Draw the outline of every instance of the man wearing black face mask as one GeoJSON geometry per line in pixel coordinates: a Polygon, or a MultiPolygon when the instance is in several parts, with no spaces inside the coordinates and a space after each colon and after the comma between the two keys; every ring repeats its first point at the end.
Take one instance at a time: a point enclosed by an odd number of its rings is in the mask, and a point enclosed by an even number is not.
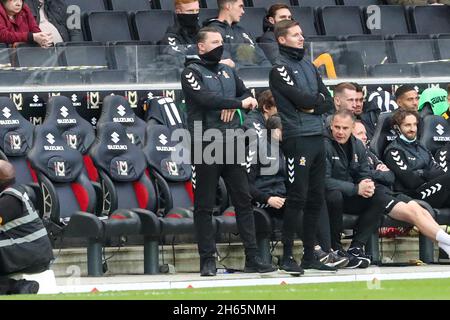
{"type": "Polygon", "coordinates": [[[0,294],[32,294],[37,293],[39,289],[39,285],[36,281],[18,280],[8,278],[9,275],[16,273],[38,273],[47,270],[50,262],[53,258],[52,247],[45,228],[36,212],[32,203],[23,187],[19,186],[10,187],[14,184],[15,178],[15,173],[14,168],[8,161],[0,160],[0,294]]]}
{"type": "Polygon", "coordinates": [[[325,153],[323,137],[323,124],[321,115],[333,109],[332,99],[317,70],[311,62],[304,57],[304,40],[300,26],[297,21],[285,20],[275,24],[275,37],[279,45],[280,55],[270,73],[269,84],[275,99],[283,125],[283,140],[282,148],[286,158],[288,171],[287,192],[282,233],[283,253],[281,268],[286,271],[298,268],[296,262],[293,258],[293,241],[301,210],[304,210],[303,221],[303,242],[304,252],[301,265],[302,269],[325,269],[321,262],[314,259],[314,252],[315,238],[319,214],[325,201],[324,193],[325,185],[325,153]]]}
{"type": "Polygon", "coordinates": [[[247,177],[245,169],[241,164],[245,161],[245,148],[243,152],[243,159],[240,161],[233,156],[238,154],[234,144],[243,136],[237,131],[241,127],[239,118],[235,113],[235,109],[254,109],[258,104],[236,73],[234,69],[227,65],[220,63],[223,51],[223,40],[221,35],[215,28],[204,28],[199,31],[197,39],[198,55],[188,57],[185,68],[181,76],[181,83],[186,103],[188,114],[188,126],[191,136],[191,158],[193,167],[194,202],[194,220],[200,257],[200,270],[201,276],[216,276],[215,253],[215,231],[213,226],[212,217],[216,199],[216,193],[211,191],[216,189],[219,177],[223,177],[235,208],[238,229],[245,248],[246,259],[244,272],[270,272],[275,270],[272,265],[264,263],[258,255],[255,234],[255,225],[247,177]],[[212,137],[208,138],[209,133],[215,137],[214,142],[210,143],[212,137]],[[213,153],[210,144],[215,147],[213,153]],[[227,155],[233,155],[231,161],[227,155]]]}
{"type": "Polygon", "coordinates": [[[159,43],[160,44],[168,47],[163,48],[165,53],[179,58],[181,65],[183,62],[186,54],[195,51],[196,36],[200,28],[198,19],[199,13],[199,0],[175,0],[175,5],[176,21],[175,25],[168,28],[163,38],[159,43]]]}

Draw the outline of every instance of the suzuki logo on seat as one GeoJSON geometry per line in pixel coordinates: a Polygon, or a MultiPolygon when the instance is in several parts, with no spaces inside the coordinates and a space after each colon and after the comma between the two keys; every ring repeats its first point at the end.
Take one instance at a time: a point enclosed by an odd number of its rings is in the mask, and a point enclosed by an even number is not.
{"type": "Polygon", "coordinates": [[[60,108],[61,113],[60,114],[65,118],[69,115],[68,110],[65,106],[64,106],[60,108]]]}
{"type": "Polygon", "coordinates": [[[114,143],[118,143],[120,141],[119,134],[118,135],[115,131],[113,134],[111,134],[112,139],[111,139],[114,143]]]}
{"type": "Polygon", "coordinates": [[[445,128],[440,124],[439,123],[436,127],[436,132],[440,135],[441,135],[446,131],[442,130],[445,128]]]}
{"type": "Polygon", "coordinates": [[[11,115],[10,111],[12,111],[8,108],[6,107],[1,111],[3,112],[3,116],[8,119],[11,115]]]}
{"type": "Polygon", "coordinates": [[[55,142],[54,137],[50,132],[46,137],[48,142],[53,145],[55,142]]]}
{"type": "Polygon", "coordinates": [[[123,117],[126,113],[125,109],[126,108],[121,105],[120,104],[117,108],[118,112],[119,115],[123,117]]]}
{"type": "Polygon", "coordinates": [[[161,144],[166,145],[168,142],[167,137],[163,134],[162,134],[158,137],[161,144]]]}

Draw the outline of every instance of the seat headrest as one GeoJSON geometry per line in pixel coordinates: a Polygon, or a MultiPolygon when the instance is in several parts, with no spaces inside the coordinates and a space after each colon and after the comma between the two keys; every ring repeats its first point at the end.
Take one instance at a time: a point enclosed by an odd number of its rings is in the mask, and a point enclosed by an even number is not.
{"type": "Polygon", "coordinates": [[[55,126],[59,129],[60,133],[65,139],[67,144],[72,148],[77,150],[85,155],[95,140],[95,133],[91,124],[80,116],[70,99],[64,96],[55,96],[50,98],[47,104],[44,125],[50,124],[55,126]]]}
{"type": "Polygon", "coordinates": [[[173,141],[170,129],[164,125],[157,125],[149,123],[147,127],[146,145],[143,149],[145,155],[150,166],[155,169],[168,181],[186,181],[190,179],[191,175],[190,157],[188,147],[187,145],[180,143],[183,141],[173,141]]]}
{"type": "Polygon", "coordinates": [[[424,90],[420,96],[418,110],[420,111],[426,105],[430,105],[434,115],[441,115],[448,110],[447,93],[446,89],[439,88],[433,87],[435,88],[429,88],[424,90]]]}
{"type": "Polygon", "coordinates": [[[380,113],[388,112],[392,112],[397,109],[398,109],[398,106],[393,97],[390,93],[386,91],[380,90],[381,91],[376,91],[369,94],[368,97],[367,102],[368,106],[367,109],[371,109],[376,107],[382,112],[380,113]]]}
{"type": "Polygon", "coordinates": [[[136,145],[143,146],[145,137],[145,127],[146,123],[135,114],[126,98],[118,95],[104,97],[103,104],[101,115],[98,124],[109,122],[114,122],[119,123],[125,126],[128,135],[130,140],[136,145]]]}
{"type": "Polygon", "coordinates": [[[23,156],[27,154],[33,143],[33,135],[34,125],[28,121],[20,114],[12,100],[6,97],[0,97],[0,149],[4,152],[6,156],[23,156]]]}
{"type": "Polygon", "coordinates": [[[434,154],[439,149],[444,145],[450,141],[450,126],[446,120],[440,116],[436,115],[429,115],[423,119],[422,130],[423,128],[422,134],[420,140],[421,144],[424,146],[434,154]]]}
{"type": "Polygon", "coordinates": [[[392,127],[392,113],[388,112],[386,113],[380,114],[375,132],[370,143],[370,149],[374,152],[377,157],[381,158],[386,147],[390,142],[396,139],[397,135],[396,131],[392,127]]]}
{"type": "Polygon", "coordinates": [[[97,138],[89,152],[96,166],[100,168],[104,171],[115,181],[136,181],[142,176],[147,166],[147,162],[144,154],[142,150],[131,142],[127,135],[124,127],[119,123],[110,122],[108,123],[102,123],[97,126],[97,138]]]}
{"type": "Polygon", "coordinates": [[[177,107],[172,98],[164,97],[155,97],[147,101],[148,107],[145,118],[147,122],[153,120],[153,123],[164,125],[173,130],[179,128],[185,128],[182,117],[177,107]]]}
{"type": "Polygon", "coordinates": [[[33,167],[47,176],[53,182],[74,182],[82,172],[83,166],[83,162],[81,153],[69,147],[65,142],[63,138],[59,135],[59,131],[54,126],[46,125],[47,126],[42,125],[35,128],[34,136],[35,142],[28,155],[28,157],[33,167]]]}

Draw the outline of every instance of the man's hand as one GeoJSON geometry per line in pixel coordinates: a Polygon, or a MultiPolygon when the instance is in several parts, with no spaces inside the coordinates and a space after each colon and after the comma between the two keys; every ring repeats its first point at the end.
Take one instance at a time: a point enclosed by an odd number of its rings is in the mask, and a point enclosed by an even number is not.
{"type": "Polygon", "coordinates": [[[286,199],[281,197],[273,196],[274,197],[270,197],[267,202],[272,207],[276,209],[279,209],[283,207],[286,199]]]}
{"type": "Polygon", "coordinates": [[[253,110],[254,109],[258,106],[257,100],[252,97],[245,98],[247,99],[242,100],[242,108],[247,109],[253,110]]]}
{"type": "Polygon", "coordinates": [[[375,191],[375,186],[374,182],[370,179],[363,179],[358,185],[358,195],[359,195],[365,198],[369,198],[372,197],[375,191]]]}
{"type": "Polygon", "coordinates": [[[376,168],[377,171],[387,172],[391,170],[384,164],[378,164],[376,168]]]}
{"type": "Polygon", "coordinates": [[[221,120],[226,123],[231,121],[232,120],[234,115],[236,111],[236,109],[223,109],[221,113],[221,120]]]}
{"type": "Polygon", "coordinates": [[[53,43],[53,39],[51,33],[40,32],[38,33],[33,33],[33,40],[40,46],[45,48],[50,47],[53,43]]]}
{"type": "Polygon", "coordinates": [[[235,68],[235,64],[233,60],[229,59],[223,59],[218,62],[226,65],[227,65],[232,68],[235,68]]]}

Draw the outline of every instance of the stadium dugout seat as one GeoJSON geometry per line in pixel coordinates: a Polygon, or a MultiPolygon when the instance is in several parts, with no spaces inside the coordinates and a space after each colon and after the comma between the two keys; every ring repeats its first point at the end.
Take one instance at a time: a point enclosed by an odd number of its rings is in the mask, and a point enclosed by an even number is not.
{"type": "Polygon", "coordinates": [[[307,37],[309,36],[313,36],[318,35],[315,19],[314,9],[311,7],[291,7],[291,12],[294,20],[298,21],[300,25],[303,32],[303,35],[307,37]]]}
{"type": "Polygon", "coordinates": [[[431,62],[429,63],[421,63],[417,64],[417,71],[418,69],[419,76],[426,77],[440,77],[450,75],[450,63],[448,62],[431,62]]]}
{"type": "Polygon", "coordinates": [[[206,21],[212,18],[214,18],[218,17],[219,10],[217,8],[213,8],[207,7],[209,8],[201,8],[199,12],[199,25],[202,26],[204,21],[206,21]]]}
{"type": "MultiPolygon", "coordinates": [[[[373,34],[377,34],[387,36],[395,34],[408,34],[409,32],[407,16],[407,12],[404,6],[396,5],[379,5],[381,19],[379,25],[379,29],[375,28],[374,29],[368,28],[369,33],[373,34]]],[[[366,22],[369,17],[366,10],[364,10],[364,15],[366,22]]]]}
{"type": "Polygon", "coordinates": [[[108,122],[97,125],[97,139],[89,152],[98,169],[104,194],[103,201],[103,211],[115,215],[115,212],[134,212],[141,218],[141,233],[144,237],[144,273],[149,274],[158,273],[159,267],[158,261],[159,257],[158,246],[160,236],[179,234],[194,234],[193,219],[176,215],[157,216],[154,212],[158,209],[157,204],[157,195],[155,187],[147,175],[147,162],[143,151],[138,147],[132,144],[128,138],[124,127],[117,123],[108,122]]]}
{"type": "Polygon", "coordinates": [[[7,97],[0,97],[0,139],[1,143],[0,148],[0,159],[7,160],[16,168],[16,184],[25,184],[37,182],[37,178],[31,167],[29,162],[26,157],[33,144],[33,135],[34,125],[27,121],[17,109],[15,105],[11,99],[7,97]]]}
{"type": "Polygon", "coordinates": [[[201,7],[203,8],[218,9],[217,0],[201,0],[201,7]]]}
{"type": "Polygon", "coordinates": [[[103,105],[100,118],[97,123],[97,125],[107,122],[116,122],[121,124],[125,127],[128,137],[133,144],[143,148],[145,141],[145,131],[146,123],[135,114],[128,101],[125,97],[117,95],[111,95],[103,98],[103,105]]]}
{"type": "Polygon", "coordinates": [[[122,84],[134,83],[135,79],[134,75],[127,70],[96,70],[87,72],[88,82],[92,84],[107,84],[111,83],[122,84]]]}
{"type": "Polygon", "coordinates": [[[129,20],[127,12],[121,11],[106,11],[104,12],[87,12],[85,19],[86,35],[88,40],[104,42],[109,41],[115,41],[132,40],[133,38],[132,32],[129,24],[129,20]]]}
{"type": "MultiPolygon", "coordinates": [[[[250,6],[249,4],[250,7],[265,8],[267,11],[273,4],[277,3],[278,4],[284,4],[290,6],[291,6],[291,4],[290,0],[278,0],[274,2],[273,0],[252,0],[250,6]]],[[[247,9],[246,7],[245,12],[247,9]]]]}
{"type": "Polygon", "coordinates": [[[383,113],[379,115],[378,123],[377,124],[374,135],[370,143],[370,149],[378,158],[382,159],[384,151],[387,145],[397,137],[397,133],[392,129],[392,113],[383,113]]]}
{"type": "Polygon", "coordinates": [[[266,15],[266,8],[257,7],[259,8],[245,8],[245,14],[241,18],[239,25],[246,30],[253,39],[257,38],[263,34],[263,30],[262,26],[263,20],[266,15]]]}
{"type": "Polygon", "coordinates": [[[440,35],[437,40],[437,45],[439,52],[439,59],[443,59],[442,60],[446,59],[450,59],[450,35],[440,35]]]}
{"type": "Polygon", "coordinates": [[[437,60],[437,54],[435,49],[434,42],[428,35],[416,35],[412,34],[410,35],[395,35],[392,39],[393,52],[397,63],[425,62],[437,60]],[[411,50],[412,47],[415,50],[411,50]]]}
{"type": "Polygon", "coordinates": [[[72,5],[76,5],[80,8],[82,13],[90,11],[102,11],[107,10],[104,0],[64,0],[65,2],[68,6],[72,5]]]}
{"type": "Polygon", "coordinates": [[[152,5],[153,9],[159,9],[166,10],[175,11],[174,1],[160,0],[152,0],[152,5]]]}
{"type": "Polygon", "coordinates": [[[373,77],[377,77],[381,78],[386,77],[392,77],[396,78],[401,77],[416,77],[416,70],[414,65],[410,64],[405,64],[390,63],[386,64],[379,64],[371,66],[367,73],[373,77]]]}
{"type": "Polygon", "coordinates": [[[372,5],[382,5],[384,4],[382,0],[337,0],[340,1],[342,5],[347,6],[362,6],[366,7],[372,5]]]}
{"type": "Polygon", "coordinates": [[[68,66],[79,67],[83,69],[87,69],[84,67],[92,66],[105,68],[111,68],[111,63],[108,58],[106,47],[100,42],[68,42],[56,46],[57,53],[60,57],[62,65],[68,66]]]}
{"type": "Polygon", "coordinates": [[[127,12],[142,10],[152,10],[151,5],[149,0],[125,0],[127,1],[121,0],[108,0],[108,5],[111,10],[118,11],[129,11],[127,12]]]}
{"type": "Polygon", "coordinates": [[[34,46],[28,47],[23,46],[12,49],[12,58],[13,66],[18,67],[55,67],[60,65],[58,55],[56,48],[43,48],[34,46]]]}
{"type": "Polygon", "coordinates": [[[102,251],[104,243],[110,238],[138,234],[140,230],[140,221],[137,215],[131,212],[118,212],[110,216],[99,217],[93,213],[96,205],[96,196],[93,186],[82,170],[83,163],[82,156],[78,151],[68,147],[56,128],[52,126],[40,126],[35,129],[35,142],[28,155],[31,163],[36,172],[42,192],[43,204],[42,216],[51,238],[83,238],[88,240],[87,252],[88,276],[99,276],[103,275],[102,262],[102,251]]]}
{"type": "Polygon", "coordinates": [[[137,69],[145,68],[155,63],[159,49],[159,48],[155,46],[149,41],[122,41],[118,42],[114,42],[108,43],[108,51],[110,52],[111,62],[114,69],[123,70],[128,70],[133,73],[135,73],[137,69]]]}
{"type": "Polygon", "coordinates": [[[137,36],[137,40],[151,41],[155,44],[163,38],[168,27],[174,25],[174,12],[170,10],[151,10],[149,11],[139,11],[134,14],[132,18],[133,23],[133,27],[137,36]]]}
{"type": "Polygon", "coordinates": [[[335,0],[297,0],[298,4],[298,6],[303,7],[318,7],[333,6],[337,5],[335,0]]]}
{"type": "Polygon", "coordinates": [[[321,26],[324,35],[345,35],[364,34],[365,31],[362,19],[362,13],[360,8],[356,6],[352,6],[348,7],[344,6],[330,6],[318,9],[319,17],[319,22],[321,26]]]}
{"type": "Polygon", "coordinates": [[[433,34],[450,33],[450,5],[436,6],[413,6],[411,13],[411,22],[413,29],[412,31],[419,34],[433,34]]]}

